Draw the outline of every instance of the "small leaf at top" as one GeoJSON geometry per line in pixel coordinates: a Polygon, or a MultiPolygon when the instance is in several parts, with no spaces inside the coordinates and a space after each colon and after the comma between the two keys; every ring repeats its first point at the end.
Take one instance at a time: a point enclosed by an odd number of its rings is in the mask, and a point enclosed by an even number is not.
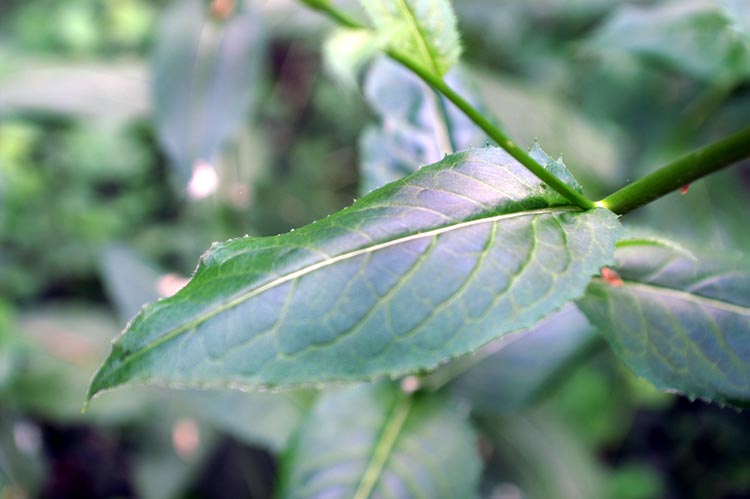
{"type": "Polygon", "coordinates": [[[625,240],[616,251],[616,270],[622,280],[622,285],[613,286],[601,279],[593,280],[579,306],[592,322],[600,328],[624,362],[638,375],[644,377],[659,388],[709,400],[728,403],[745,403],[750,400],[750,261],[745,257],[730,258],[713,255],[694,256],[672,244],[650,239],[625,240]]]}
{"type": "Polygon", "coordinates": [[[341,212],[287,234],[262,238],[241,238],[214,245],[202,258],[190,283],[173,296],[144,308],[114,343],[112,352],[91,383],[90,395],[119,385],[150,382],[178,386],[228,386],[254,388],[363,380],[383,376],[397,376],[434,367],[454,357],[469,353],[503,334],[533,325],[537,320],[582,294],[592,275],[609,262],[621,228],[615,214],[604,209],[582,211],[542,183],[500,148],[485,148],[458,153],[372,192],[341,212]]]}
{"type": "Polygon", "coordinates": [[[327,393],[321,398],[299,431],[297,440],[284,458],[280,498],[361,499],[384,497],[450,499],[476,497],[481,468],[474,435],[467,421],[450,400],[436,395],[419,394],[415,396],[403,395],[395,384],[382,383],[327,393]]]}
{"type": "Polygon", "coordinates": [[[441,76],[457,63],[461,53],[461,47],[456,18],[449,0],[362,0],[362,4],[374,23],[376,29],[386,48],[397,53],[436,75],[441,76]]]}

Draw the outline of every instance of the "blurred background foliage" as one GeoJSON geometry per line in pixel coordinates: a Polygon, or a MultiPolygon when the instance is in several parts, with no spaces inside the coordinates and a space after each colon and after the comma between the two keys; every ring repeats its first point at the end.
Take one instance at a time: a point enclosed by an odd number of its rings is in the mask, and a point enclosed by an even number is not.
{"type": "MultiPolygon", "coordinates": [[[[325,40],[331,25],[291,1],[113,0],[2,0],[0,7],[0,498],[263,498],[274,491],[278,457],[316,399],[316,393],[254,394],[132,388],[101,397],[84,416],[79,412],[89,378],[108,350],[109,342],[143,303],[173,292],[211,242],[241,235],[272,235],[326,216],[399,171],[392,158],[439,160],[421,138],[419,87],[384,61],[345,74],[331,62],[346,55],[325,40]]],[[[743,0],[616,1],[612,0],[462,0],[455,3],[465,47],[463,66],[453,81],[528,148],[537,139],[550,155],[562,154],[591,197],[603,195],[674,157],[747,124],[750,116],[750,4],[743,0]]],[[[661,394],[626,371],[585,323],[558,345],[554,333],[580,317],[567,317],[533,348],[500,348],[449,388],[473,403],[484,465],[484,498],[750,498],[750,420],[748,414],[661,394]]],[[[694,184],[685,195],[672,194],[628,216],[631,223],[714,250],[749,250],[750,165],[746,162],[694,184]]],[[[482,146],[485,139],[457,116],[455,144],[482,146]]],[[[339,4],[357,15],[355,1],[339,4]]]]}

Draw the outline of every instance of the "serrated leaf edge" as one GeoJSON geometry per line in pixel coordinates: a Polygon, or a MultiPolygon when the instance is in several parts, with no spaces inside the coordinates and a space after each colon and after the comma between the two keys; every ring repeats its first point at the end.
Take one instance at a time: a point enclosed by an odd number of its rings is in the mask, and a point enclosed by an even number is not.
{"type": "MultiPolygon", "coordinates": [[[[154,341],[134,352],[124,359],[117,367],[119,369],[137,359],[157,347],[177,337],[183,333],[223,312],[232,308],[270,289],[287,282],[342,261],[400,244],[424,238],[431,238],[441,234],[480,224],[493,223],[503,220],[522,217],[567,212],[579,212],[580,208],[572,206],[557,206],[512,213],[508,213],[482,218],[475,219],[394,239],[375,245],[347,252],[321,261],[285,275],[242,293],[233,299],[173,329],[154,341]]],[[[100,390],[93,391],[106,365],[106,362],[94,376],[88,398],[100,390]]]]}

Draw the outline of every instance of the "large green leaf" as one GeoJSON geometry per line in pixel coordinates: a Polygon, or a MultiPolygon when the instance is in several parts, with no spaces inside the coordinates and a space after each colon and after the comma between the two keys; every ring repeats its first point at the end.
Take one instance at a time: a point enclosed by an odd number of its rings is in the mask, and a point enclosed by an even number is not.
{"type": "Polygon", "coordinates": [[[443,75],[459,60],[461,48],[456,18],[449,0],[361,0],[364,7],[371,18],[386,47],[390,50],[431,72],[437,75],[443,75]]]}
{"type": "Polygon", "coordinates": [[[263,44],[260,27],[252,12],[242,10],[225,21],[212,20],[203,0],[178,0],[165,13],[156,46],[154,85],[155,122],[160,141],[182,180],[187,180],[197,161],[212,162],[222,146],[236,131],[249,111],[255,92],[255,82],[259,75],[263,44]]]}
{"type": "Polygon", "coordinates": [[[151,382],[176,385],[264,387],[287,386],[398,375],[433,367],[452,358],[473,351],[505,333],[528,327],[566,302],[581,295],[592,274],[609,261],[620,230],[616,215],[602,208],[584,212],[547,187],[501,149],[489,148],[460,152],[367,195],[345,210],[285,235],[262,238],[241,238],[215,245],[204,254],[190,283],[175,295],[145,308],[113,344],[113,351],[92,382],[90,395],[123,384],[151,382]]]}
{"type": "Polygon", "coordinates": [[[750,401],[750,261],[746,258],[725,258],[715,255],[694,256],[670,244],[657,240],[627,240],[616,250],[617,270],[623,283],[593,280],[579,306],[592,322],[600,326],[615,350],[636,374],[647,379],[660,388],[710,400],[725,402],[750,401]]]}
{"type": "Polygon", "coordinates": [[[447,399],[433,395],[404,396],[394,384],[382,383],[329,393],[321,399],[300,430],[297,440],[286,457],[282,478],[280,498],[355,498],[423,498],[446,499],[476,497],[480,468],[474,436],[465,419],[447,399]]]}
{"type": "MultiPolygon", "coordinates": [[[[364,193],[414,172],[423,165],[439,161],[445,154],[482,145],[486,142],[486,134],[482,131],[447,99],[437,94],[410,71],[388,59],[382,57],[374,63],[368,72],[364,87],[364,92],[368,102],[379,118],[380,123],[367,128],[360,139],[361,173],[360,191],[364,193]]],[[[461,76],[455,70],[446,75],[446,80],[451,86],[476,104],[461,76]]]]}

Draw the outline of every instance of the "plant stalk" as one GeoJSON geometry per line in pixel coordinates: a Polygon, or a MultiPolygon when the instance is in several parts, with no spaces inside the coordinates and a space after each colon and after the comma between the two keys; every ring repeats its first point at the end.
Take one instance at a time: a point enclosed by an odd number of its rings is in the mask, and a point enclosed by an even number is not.
{"type": "Polygon", "coordinates": [[[750,157],[750,126],[722,139],[690,153],[668,164],[648,175],[618,190],[595,204],[621,215],[647,204],[702,177],[718,170],[744,158],[750,157]]]}
{"type": "Polygon", "coordinates": [[[493,140],[540,179],[576,205],[584,209],[590,209],[595,207],[594,203],[561,180],[537,162],[515,143],[470,103],[448,85],[443,78],[432,73],[395,52],[388,49],[385,54],[409,69],[429,85],[447,98],[463,112],[493,140]]]}
{"type": "Polygon", "coordinates": [[[334,7],[330,2],[330,0],[299,0],[304,4],[310,8],[327,16],[343,27],[354,29],[368,29],[368,27],[360,23],[355,19],[351,17],[346,13],[334,7]]]}
{"type": "MultiPolygon", "coordinates": [[[[541,180],[576,205],[584,209],[591,209],[595,207],[595,203],[584,196],[558,178],[537,162],[507,136],[470,103],[448,85],[441,76],[435,74],[405,58],[393,50],[386,50],[387,55],[410,70],[435,90],[447,98],[463,112],[493,140],[541,180]]],[[[356,29],[368,28],[337,9],[327,0],[300,0],[305,4],[317,11],[327,15],[340,25],[356,29]]]]}
{"type": "MultiPolygon", "coordinates": [[[[416,64],[392,50],[386,50],[387,55],[409,69],[435,90],[447,98],[463,112],[493,140],[541,180],[575,204],[584,209],[603,207],[621,215],[651,202],[700,178],[750,155],[750,126],[714,143],[693,152],[624,187],[595,203],[576,191],[539,164],[472,105],[446,83],[443,78],[416,64]]],[[[326,15],[340,25],[355,29],[368,29],[367,27],[336,8],[327,0],[300,0],[313,9],[326,15]]]]}

